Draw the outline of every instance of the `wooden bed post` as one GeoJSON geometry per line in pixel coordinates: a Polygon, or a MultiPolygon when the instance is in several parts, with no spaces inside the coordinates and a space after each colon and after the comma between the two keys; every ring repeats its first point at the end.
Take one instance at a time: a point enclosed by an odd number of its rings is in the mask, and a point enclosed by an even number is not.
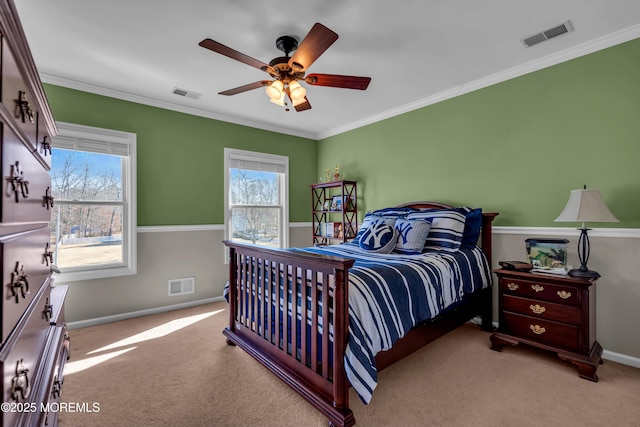
{"type": "MultiPolygon", "coordinates": [[[[229,292],[228,296],[229,306],[229,324],[228,328],[231,332],[235,332],[236,305],[237,297],[236,293],[237,289],[236,287],[237,279],[237,266],[236,251],[234,247],[229,247],[229,279],[228,286],[229,292]]],[[[236,346],[228,337],[226,341],[228,345],[236,346]]]]}
{"type": "Polygon", "coordinates": [[[348,270],[342,270],[334,269],[335,286],[334,293],[334,319],[333,317],[334,329],[333,368],[333,406],[344,415],[344,420],[338,425],[349,426],[355,424],[355,419],[352,412],[349,408],[349,397],[348,393],[349,385],[344,366],[344,356],[346,352],[346,344],[347,333],[335,333],[338,331],[348,331],[348,270]]]}
{"type": "MultiPolygon", "coordinates": [[[[490,271],[493,269],[492,258],[492,222],[499,213],[484,213],[483,211],[481,242],[482,249],[487,259],[490,271]]],[[[481,313],[482,321],[481,329],[491,333],[493,330],[493,304],[492,287],[487,288],[481,296],[483,309],[481,313]]]]}

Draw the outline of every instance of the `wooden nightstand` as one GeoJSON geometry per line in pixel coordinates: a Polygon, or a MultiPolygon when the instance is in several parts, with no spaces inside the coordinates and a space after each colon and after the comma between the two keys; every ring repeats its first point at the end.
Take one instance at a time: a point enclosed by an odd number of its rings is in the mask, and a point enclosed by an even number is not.
{"type": "Polygon", "coordinates": [[[490,337],[492,350],[501,351],[505,344],[515,345],[524,343],[557,353],[558,357],[574,364],[578,367],[579,377],[598,382],[596,372],[598,365],[602,363],[602,348],[596,339],[595,312],[595,289],[596,279],[572,278],[568,276],[511,271],[500,269],[495,271],[499,281],[499,329],[490,337]]]}

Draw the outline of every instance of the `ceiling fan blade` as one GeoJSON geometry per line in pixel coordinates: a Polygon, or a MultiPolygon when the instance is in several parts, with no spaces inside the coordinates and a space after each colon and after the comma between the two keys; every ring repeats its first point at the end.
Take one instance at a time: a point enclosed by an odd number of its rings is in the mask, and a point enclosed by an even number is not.
{"type": "Polygon", "coordinates": [[[320,86],[326,86],[340,88],[363,90],[366,90],[371,80],[371,77],[350,76],[330,74],[310,74],[304,79],[308,84],[320,86]]]}
{"type": "Polygon", "coordinates": [[[201,41],[199,45],[214,52],[224,55],[230,58],[241,62],[251,66],[265,71],[269,68],[268,64],[250,57],[224,45],[211,39],[208,38],[201,41]]]}
{"type": "MultiPolygon", "coordinates": [[[[299,112],[311,109],[311,106],[306,96],[305,95],[304,102],[294,106],[294,107],[298,113],[299,112]]],[[[289,88],[286,88],[285,92],[287,96],[287,97],[291,103],[291,105],[293,105],[293,101],[291,97],[289,88]]]]}
{"type": "Polygon", "coordinates": [[[289,65],[296,71],[303,71],[309,68],[313,62],[339,38],[337,34],[320,23],[316,23],[302,41],[289,61],[289,65]]]}
{"type": "Polygon", "coordinates": [[[297,112],[299,112],[311,109],[312,108],[307,98],[305,96],[305,102],[299,104],[293,107],[295,108],[297,112]]]}
{"type": "Polygon", "coordinates": [[[229,96],[234,95],[265,86],[271,84],[271,81],[266,80],[262,80],[231,89],[218,93],[221,95],[225,95],[229,96]]]}

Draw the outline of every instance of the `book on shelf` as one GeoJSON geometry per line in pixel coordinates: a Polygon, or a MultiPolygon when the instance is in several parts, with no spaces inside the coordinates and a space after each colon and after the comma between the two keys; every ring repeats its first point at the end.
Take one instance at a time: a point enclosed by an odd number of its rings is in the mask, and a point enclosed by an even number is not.
{"type": "Polygon", "coordinates": [[[323,222],[319,224],[319,232],[320,236],[330,238],[342,238],[343,234],[342,223],[340,222],[323,222]]]}

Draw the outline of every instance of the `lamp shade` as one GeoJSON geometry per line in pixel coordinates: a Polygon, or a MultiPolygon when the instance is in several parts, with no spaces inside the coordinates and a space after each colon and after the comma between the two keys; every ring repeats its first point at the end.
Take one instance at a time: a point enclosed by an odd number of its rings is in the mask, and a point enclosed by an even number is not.
{"type": "Polygon", "coordinates": [[[620,222],[608,208],[602,198],[599,190],[591,189],[580,189],[571,191],[569,199],[564,209],[561,213],[555,220],[555,222],[620,222]]]}
{"type": "Polygon", "coordinates": [[[284,86],[283,82],[279,80],[276,80],[266,87],[266,92],[269,97],[273,100],[277,102],[281,97],[284,86]]]}

